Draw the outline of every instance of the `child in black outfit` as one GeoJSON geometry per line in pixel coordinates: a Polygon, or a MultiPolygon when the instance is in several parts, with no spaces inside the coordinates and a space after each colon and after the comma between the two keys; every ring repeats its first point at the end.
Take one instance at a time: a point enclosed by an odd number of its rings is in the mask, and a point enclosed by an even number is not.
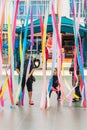
{"type": "Polygon", "coordinates": [[[51,90],[49,94],[49,97],[51,97],[52,90],[53,91],[55,91],[57,95],[57,100],[60,99],[61,93],[60,89],[58,92],[59,81],[58,80],[57,72],[57,68],[54,69],[53,78],[53,82],[51,90]]]}
{"type": "Polygon", "coordinates": [[[81,76],[78,63],[77,61],[77,71],[76,72],[77,76],[77,80],[75,82],[74,77],[74,64],[72,59],[72,63],[70,69],[69,67],[69,72],[72,73],[72,86],[75,87],[75,93],[79,98],[80,99],[73,98],[73,102],[80,101],[81,99],[80,85],[80,76],[81,76]],[[76,85],[77,85],[77,86],[76,87],[76,85]]]}

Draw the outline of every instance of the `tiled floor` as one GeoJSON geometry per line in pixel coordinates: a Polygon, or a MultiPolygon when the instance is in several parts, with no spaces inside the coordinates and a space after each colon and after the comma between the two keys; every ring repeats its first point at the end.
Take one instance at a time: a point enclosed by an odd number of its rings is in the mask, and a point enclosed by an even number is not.
{"type": "MultiPolygon", "coordinates": [[[[10,106],[10,102],[9,97],[8,90],[7,88],[4,97],[5,101],[5,105],[4,108],[1,108],[0,106],[0,130],[86,130],[87,128],[87,108],[82,108],[80,103],[73,103],[73,104],[70,108],[67,102],[63,102],[65,103],[62,105],[61,104],[57,102],[55,93],[52,93],[51,99],[50,101],[51,107],[47,110],[41,110],[40,107],[40,103],[42,87],[43,87],[42,77],[36,77],[36,81],[33,85],[33,99],[35,103],[35,105],[33,106],[29,106],[28,103],[28,98],[26,89],[25,91],[25,99],[24,106],[22,107],[14,106],[16,107],[12,108],[10,106]]],[[[14,98],[16,93],[17,87],[17,77],[15,80],[14,94],[14,98]]],[[[65,77],[69,84],[71,84],[71,77],[65,77]]],[[[66,95],[68,91],[66,87],[65,90],[66,95]]],[[[87,82],[87,77],[86,80],[87,82]]]]}

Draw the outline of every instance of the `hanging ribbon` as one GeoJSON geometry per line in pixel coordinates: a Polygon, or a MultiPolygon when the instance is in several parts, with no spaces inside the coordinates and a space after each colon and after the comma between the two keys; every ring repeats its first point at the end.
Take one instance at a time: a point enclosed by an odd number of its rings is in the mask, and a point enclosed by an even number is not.
{"type": "Polygon", "coordinates": [[[20,57],[20,61],[22,61],[22,32],[20,35],[20,40],[19,47],[20,57]]]}
{"type": "MultiPolygon", "coordinates": [[[[0,84],[2,82],[2,30],[4,22],[4,16],[5,12],[6,0],[3,0],[2,11],[1,19],[0,20],[1,20],[0,23],[0,84]]],[[[0,86],[1,86],[2,85],[0,85],[0,86]]]]}
{"type": "Polygon", "coordinates": [[[87,4],[86,6],[87,2],[86,0],[84,0],[84,9],[86,12],[86,8],[87,4]]]}
{"type": "Polygon", "coordinates": [[[73,82],[75,83],[77,79],[77,57],[76,50],[76,46],[74,46],[74,58],[73,56],[74,60],[74,80],[73,78],[74,81],[73,82]]]}
{"type": "Polygon", "coordinates": [[[16,23],[16,19],[18,11],[18,8],[19,0],[16,1],[16,6],[14,12],[14,19],[12,27],[12,38],[11,51],[11,60],[10,73],[10,82],[12,90],[13,92],[14,82],[14,74],[13,76],[14,72],[14,45],[15,37],[16,23]]]}
{"type": "MultiPolygon", "coordinates": [[[[1,84],[2,80],[2,32],[0,32],[0,84],[1,84]]],[[[1,86],[1,85],[0,85],[0,86],[1,86]]]]}
{"type": "Polygon", "coordinates": [[[44,108],[42,109],[47,108],[47,104],[48,106],[47,101],[47,89],[46,76],[46,67],[45,69],[46,65],[45,61],[46,63],[45,59],[46,61],[45,54],[45,50],[46,36],[47,27],[48,17],[48,6],[47,9],[45,13],[44,22],[44,24],[40,23],[44,26],[41,27],[43,27],[43,31],[42,35],[43,33],[42,40],[42,59],[43,65],[42,63],[43,67],[42,65],[43,69],[43,86],[42,90],[41,99],[40,108],[44,108]]]}
{"type": "Polygon", "coordinates": [[[14,101],[12,93],[11,87],[9,79],[8,79],[7,83],[8,81],[8,88],[10,97],[11,105],[14,105],[14,101]]]}
{"type": "Polygon", "coordinates": [[[34,43],[34,33],[33,20],[33,13],[32,12],[33,8],[31,6],[31,42],[33,47],[34,43]]]}
{"type": "Polygon", "coordinates": [[[3,2],[2,8],[2,12],[0,24],[0,32],[2,30],[4,22],[4,18],[5,12],[6,0],[3,0],[2,4],[3,2]]]}
{"type": "Polygon", "coordinates": [[[43,18],[40,14],[40,25],[41,33],[42,37],[43,35],[44,29],[43,31],[44,27],[43,18]]]}
{"type": "MultiPolygon", "coordinates": [[[[62,47],[61,47],[61,35],[59,31],[60,30],[60,22],[58,22],[58,27],[56,22],[55,11],[54,11],[54,7],[52,3],[52,15],[53,15],[53,20],[54,20],[54,27],[56,32],[57,42],[58,44],[57,44],[57,48],[58,49],[57,52],[58,52],[58,55],[57,55],[58,58],[57,58],[57,66],[58,66],[58,78],[59,78],[59,82],[61,86],[60,88],[61,88],[62,96],[61,97],[62,97],[62,100],[61,100],[63,104],[63,101],[65,96],[65,94],[64,94],[63,80],[62,79],[61,69],[62,69],[62,47]]],[[[60,19],[60,18],[59,18],[60,19]]],[[[61,21],[61,20],[60,20],[61,21]]]]}
{"type": "MultiPolygon", "coordinates": [[[[80,53],[79,48],[78,34],[78,29],[77,31],[78,27],[78,24],[80,24],[76,22],[76,16],[75,14],[74,19],[73,25],[74,29],[75,42],[77,54],[78,62],[79,67],[82,78],[83,84],[83,89],[82,93],[83,91],[82,98],[83,105],[85,108],[86,104],[86,93],[85,89],[84,76],[83,63],[82,62],[80,53]],[[77,25],[77,26],[76,27],[76,25],[77,25]]],[[[75,0],[74,3],[74,10],[76,13],[75,4],[75,0]]],[[[79,20],[78,19],[78,21],[79,21],[79,20]]]]}
{"type": "MultiPolygon", "coordinates": [[[[12,65],[11,58],[12,58],[11,55],[12,54],[11,49],[12,46],[11,41],[11,28],[10,17],[10,13],[8,16],[8,61],[10,64],[10,61],[12,65]]],[[[14,105],[13,95],[12,88],[12,68],[11,67],[13,66],[10,66],[10,81],[8,78],[8,88],[11,102],[12,105],[14,105]]],[[[14,73],[14,70],[13,71],[14,73]]]]}
{"type": "Polygon", "coordinates": [[[6,76],[6,79],[3,85],[2,86],[2,90],[0,96],[0,98],[2,98],[5,92],[7,84],[8,78],[8,76],[6,76]]]}
{"type": "Polygon", "coordinates": [[[11,28],[10,17],[10,13],[8,16],[8,62],[10,63],[11,50],[11,44],[10,46],[11,42],[11,28]]]}
{"type": "MultiPolygon", "coordinates": [[[[28,77],[28,76],[30,69],[31,63],[32,57],[31,59],[32,55],[32,51],[34,44],[34,32],[33,23],[33,19],[32,6],[31,9],[31,14],[30,12],[31,18],[31,41],[32,45],[30,47],[30,55],[28,65],[27,67],[26,78],[25,77],[27,83],[28,77]]],[[[24,91],[21,95],[20,93],[21,97],[19,98],[22,99],[22,105],[24,102],[24,91]]]]}
{"type": "MultiPolygon", "coordinates": [[[[30,7],[29,5],[28,8],[28,13],[26,21],[26,26],[24,34],[23,47],[22,58],[20,72],[20,82],[18,86],[17,95],[16,93],[15,103],[18,102],[20,94],[21,94],[21,84],[23,72],[24,62],[25,55],[26,47],[26,43],[27,39],[26,41],[28,27],[28,23],[30,12],[30,7]]],[[[30,6],[30,1],[29,0],[29,4],[30,6]]]]}
{"type": "MultiPolygon", "coordinates": [[[[18,11],[18,7],[19,3],[20,0],[16,0],[16,5],[14,12],[14,17],[12,29],[12,51],[14,54],[14,46],[15,36],[16,24],[16,20],[18,11]]],[[[14,0],[14,1],[15,1],[15,0],[14,0]]]]}
{"type": "MultiPolygon", "coordinates": [[[[12,55],[12,50],[11,37],[11,27],[10,18],[10,14],[9,12],[8,19],[8,61],[10,65],[10,79],[11,91],[13,91],[12,82],[12,63],[14,66],[14,61],[12,60],[13,56],[12,58],[13,53],[12,55]]],[[[9,7],[10,7],[10,6],[9,5],[9,7]]],[[[14,71],[13,72],[14,74],[14,71]]]]}
{"type": "MultiPolygon", "coordinates": [[[[52,87],[53,79],[52,80],[54,69],[56,64],[57,56],[57,39],[55,30],[53,17],[52,17],[53,25],[53,36],[52,49],[52,66],[51,77],[48,88],[48,93],[50,93],[52,87]]],[[[53,16],[53,14],[51,15],[53,16]]]]}
{"type": "MultiPolygon", "coordinates": [[[[0,99],[0,103],[3,108],[4,106],[4,102],[3,95],[0,99]]],[[[2,88],[0,88],[0,95],[2,92],[2,88]]]]}

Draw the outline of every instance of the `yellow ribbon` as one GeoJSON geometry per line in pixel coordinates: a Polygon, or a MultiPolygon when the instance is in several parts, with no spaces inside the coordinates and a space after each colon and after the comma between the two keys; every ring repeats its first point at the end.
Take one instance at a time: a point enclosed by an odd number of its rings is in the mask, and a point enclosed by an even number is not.
{"type": "Polygon", "coordinates": [[[20,44],[19,48],[20,50],[19,49],[20,55],[20,59],[22,62],[22,33],[20,36],[20,44]]]}
{"type": "Polygon", "coordinates": [[[1,90],[0,98],[2,98],[5,92],[8,81],[8,76],[6,76],[6,79],[2,87],[2,92],[1,90]]]}

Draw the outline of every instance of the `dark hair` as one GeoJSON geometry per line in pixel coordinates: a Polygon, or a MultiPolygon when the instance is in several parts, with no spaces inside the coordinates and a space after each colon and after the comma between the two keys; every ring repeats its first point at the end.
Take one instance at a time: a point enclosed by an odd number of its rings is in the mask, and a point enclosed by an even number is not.
{"type": "Polygon", "coordinates": [[[57,71],[57,68],[53,69],[57,71]]]}
{"type": "Polygon", "coordinates": [[[26,50],[26,53],[29,54],[29,50],[26,50]]]}
{"type": "Polygon", "coordinates": [[[52,38],[53,33],[52,32],[48,32],[47,35],[50,35],[52,38]]]}

